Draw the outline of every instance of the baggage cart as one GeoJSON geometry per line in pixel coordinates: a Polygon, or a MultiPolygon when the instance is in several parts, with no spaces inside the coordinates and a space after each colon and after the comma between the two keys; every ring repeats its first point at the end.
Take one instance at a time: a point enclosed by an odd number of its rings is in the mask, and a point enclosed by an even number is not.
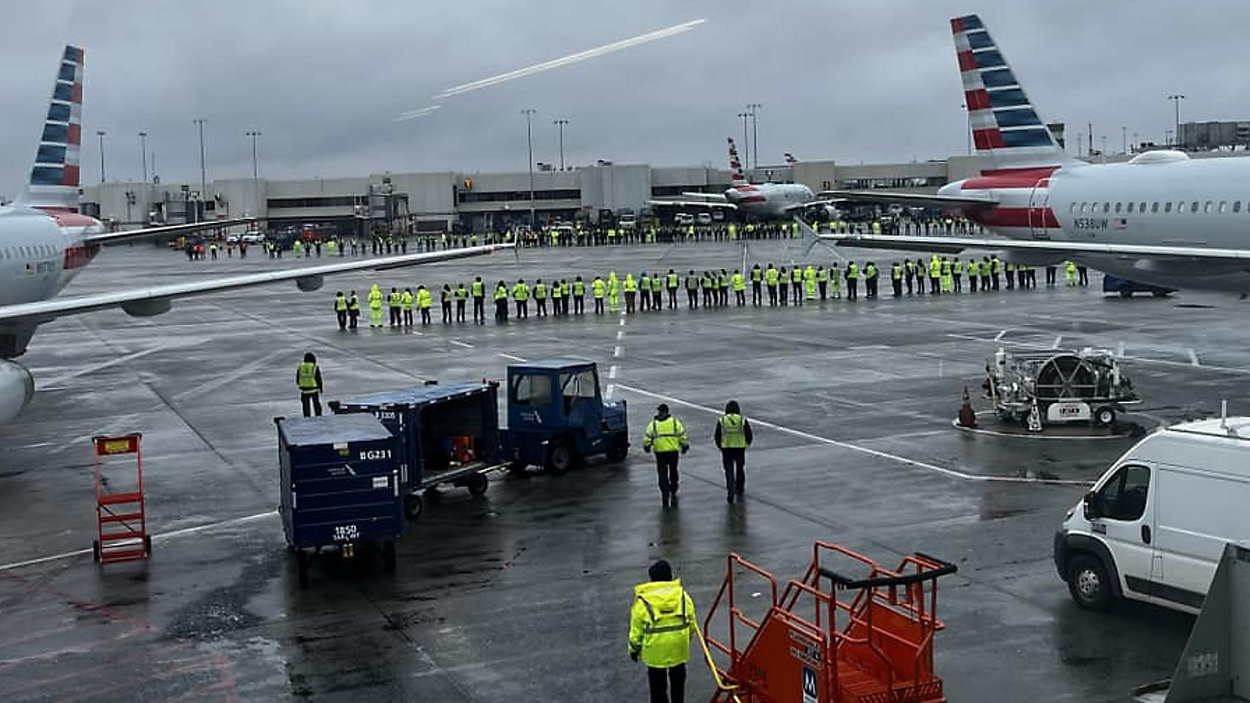
{"type": "Polygon", "coordinates": [[[93,560],[101,564],[145,560],[151,555],[152,543],[146,528],[146,515],[141,443],[141,434],[134,433],[122,436],[93,436],[97,527],[97,537],[92,546],[93,560]],[[133,460],[136,477],[133,483],[122,480],[117,468],[117,464],[127,464],[133,460]],[[132,490],[109,490],[123,485],[132,490]]]}
{"type": "Polygon", "coordinates": [[[403,523],[398,439],[374,417],[356,414],[306,418],[274,418],[278,429],[280,472],[280,513],[288,547],[296,556],[300,585],[306,585],[311,558],[326,549],[335,549],[345,558],[353,558],[360,547],[379,550],[386,572],[395,569],[395,543],[402,535],[403,523]]]}
{"type": "Polygon", "coordinates": [[[364,413],[371,414],[398,438],[398,459],[405,515],[416,520],[423,510],[422,492],[434,492],[440,484],[464,487],[475,496],[484,494],[489,486],[489,473],[505,468],[508,464],[501,459],[497,385],[490,383],[472,383],[444,386],[430,384],[329,403],[332,412],[342,415],[364,413]]]}

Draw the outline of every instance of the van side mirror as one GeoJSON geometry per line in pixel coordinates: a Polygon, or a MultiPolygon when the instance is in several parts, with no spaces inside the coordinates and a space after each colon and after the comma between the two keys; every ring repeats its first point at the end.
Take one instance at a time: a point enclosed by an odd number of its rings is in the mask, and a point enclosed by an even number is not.
{"type": "Polygon", "coordinates": [[[1086,520],[1093,520],[1102,516],[1101,496],[1096,491],[1090,491],[1085,494],[1083,501],[1084,511],[1084,516],[1086,520]]]}

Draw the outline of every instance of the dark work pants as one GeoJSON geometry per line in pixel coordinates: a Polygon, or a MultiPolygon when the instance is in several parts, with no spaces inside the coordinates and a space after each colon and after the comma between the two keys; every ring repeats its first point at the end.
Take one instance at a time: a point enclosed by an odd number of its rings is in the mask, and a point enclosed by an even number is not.
{"type": "Polygon", "coordinates": [[[655,452],[659,487],[663,496],[675,495],[678,491],[679,477],[678,471],[679,452],[655,452]]]}
{"type": "Polygon", "coordinates": [[[745,458],[746,450],[739,448],[721,449],[723,469],[725,474],[725,479],[727,492],[741,494],[745,491],[745,458]]]}
{"type": "Polygon", "coordinates": [[[301,401],[303,416],[308,418],[315,409],[316,416],[322,416],[322,409],[318,393],[301,393],[301,401]]]}
{"type": "Polygon", "coordinates": [[[686,664],[683,663],[667,669],[648,667],[648,677],[651,703],[684,703],[684,689],[686,678],[686,664]]]}
{"type": "Polygon", "coordinates": [[[473,313],[475,322],[481,320],[483,323],[485,319],[484,310],[484,298],[478,297],[473,297],[473,313]]]}
{"type": "Polygon", "coordinates": [[[762,302],[762,282],[758,281],[752,281],[752,306],[760,306],[762,302]]]}
{"type": "Polygon", "coordinates": [[[346,329],[347,323],[347,311],[336,311],[336,315],[338,320],[339,328],[341,330],[346,329]]]}

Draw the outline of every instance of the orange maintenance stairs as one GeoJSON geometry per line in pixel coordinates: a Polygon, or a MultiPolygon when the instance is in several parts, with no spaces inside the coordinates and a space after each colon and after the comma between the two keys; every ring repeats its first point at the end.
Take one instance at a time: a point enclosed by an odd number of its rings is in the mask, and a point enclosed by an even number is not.
{"type": "Polygon", "coordinates": [[[789,581],[780,592],[775,576],[735,554],[729,554],[726,576],[705,619],[703,631],[720,687],[712,703],[942,703],[945,699],[942,682],[933,671],[933,642],[935,633],[944,627],[936,617],[938,577],[956,572],[956,565],[919,553],[905,557],[895,570],[887,570],[868,558],[832,544],[818,541],[803,579],[789,581]],[[752,590],[745,601],[738,588],[752,590]],[[766,589],[771,599],[761,599],[766,589]]]}

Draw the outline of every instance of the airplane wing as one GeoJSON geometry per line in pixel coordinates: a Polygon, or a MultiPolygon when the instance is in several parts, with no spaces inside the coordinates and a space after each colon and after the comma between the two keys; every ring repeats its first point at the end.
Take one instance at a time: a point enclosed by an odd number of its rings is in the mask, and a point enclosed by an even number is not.
{"type": "Polygon", "coordinates": [[[172,234],[244,224],[256,222],[256,218],[234,218],[236,219],[217,220],[194,223],[153,227],[140,229],[98,233],[93,235],[88,235],[84,238],[85,244],[105,244],[159,235],[172,234]]]}
{"type": "Polygon", "coordinates": [[[821,234],[818,239],[842,246],[860,248],[955,253],[967,249],[994,250],[1011,250],[1044,254],[1049,253],[1065,255],[1095,255],[1148,258],[1185,259],[1207,261],[1250,261],[1250,250],[1156,245],[1115,244],[1046,240],[1017,240],[998,237],[968,237],[888,235],[821,234]]]}
{"type": "Polygon", "coordinates": [[[371,270],[381,271],[429,263],[477,256],[513,248],[514,244],[500,244],[345,262],[171,284],[89,295],[57,298],[29,303],[0,306],[0,323],[41,324],[59,317],[119,307],[132,316],[143,317],[158,315],[169,310],[173,299],[292,280],[304,291],[318,290],[322,285],[324,277],[349,272],[371,270]]]}
{"type": "Polygon", "coordinates": [[[904,204],[918,206],[957,208],[978,206],[985,207],[994,207],[999,203],[988,198],[978,197],[957,197],[928,194],[888,192],[869,190],[834,190],[817,193],[820,198],[828,197],[839,198],[845,201],[868,204],[904,204]]]}
{"type": "Polygon", "coordinates": [[[682,197],[694,200],[697,200],[713,202],[727,202],[726,196],[722,193],[687,192],[683,192],[682,197]]]}
{"type": "Polygon", "coordinates": [[[652,207],[664,207],[703,208],[719,208],[723,209],[736,210],[737,206],[731,203],[721,201],[709,200],[695,200],[691,201],[677,200],[648,200],[647,204],[652,207]]]}
{"type": "Polygon", "coordinates": [[[785,212],[789,212],[798,211],[814,207],[822,207],[831,206],[847,202],[846,198],[823,198],[787,205],[784,209],[785,212]]]}

